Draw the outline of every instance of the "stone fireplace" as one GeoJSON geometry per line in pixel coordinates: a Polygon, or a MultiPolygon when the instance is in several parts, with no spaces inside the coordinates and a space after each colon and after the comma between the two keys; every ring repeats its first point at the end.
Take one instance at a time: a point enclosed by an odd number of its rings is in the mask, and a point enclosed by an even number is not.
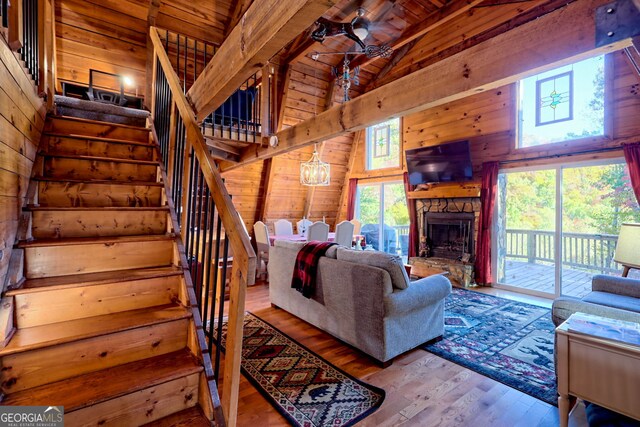
{"type": "Polygon", "coordinates": [[[434,257],[473,262],[474,248],[474,244],[475,217],[473,213],[458,212],[452,213],[439,213],[423,212],[423,227],[425,234],[425,242],[424,249],[426,257],[434,257]]]}
{"type": "Polygon", "coordinates": [[[421,199],[416,201],[417,217],[420,224],[419,235],[419,257],[411,258],[410,262],[448,271],[449,277],[453,282],[463,286],[471,286],[475,284],[474,275],[475,250],[477,238],[478,222],[481,205],[479,198],[448,198],[446,199],[421,199]]]}

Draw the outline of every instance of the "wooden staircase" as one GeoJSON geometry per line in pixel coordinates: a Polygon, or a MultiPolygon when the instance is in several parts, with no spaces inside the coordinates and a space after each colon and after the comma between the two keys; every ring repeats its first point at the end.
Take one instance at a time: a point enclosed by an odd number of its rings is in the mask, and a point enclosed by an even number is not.
{"type": "Polygon", "coordinates": [[[205,342],[194,308],[193,292],[185,279],[159,167],[157,149],[152,143],[149,129],[74,118],[51,117],[47,120],[31,186],[32,202],[25,210],[28,215],[26,238],[16,245],[24,251],[24,279],[3,295],[13,304],[15,334],[0,352],[2,405],[64,406],[66,426],[131,426],[152,423],[159,425],[213,425],[219,406],[215,383],[207,380],[210,362],[202,347],[205,342]]]}

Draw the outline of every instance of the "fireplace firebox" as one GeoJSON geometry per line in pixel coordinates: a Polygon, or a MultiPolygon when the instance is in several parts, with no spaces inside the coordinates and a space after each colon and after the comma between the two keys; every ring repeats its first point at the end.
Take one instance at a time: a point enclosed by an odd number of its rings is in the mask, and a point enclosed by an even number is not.
{"type": "Polygon", "coordinates": [[[424,235],[426,238],[426,257],[435,257],[470,262],[474,262],[474,229],[475,217],[473,213],[437,213],[425,212],[423,215],[424,235]]]}

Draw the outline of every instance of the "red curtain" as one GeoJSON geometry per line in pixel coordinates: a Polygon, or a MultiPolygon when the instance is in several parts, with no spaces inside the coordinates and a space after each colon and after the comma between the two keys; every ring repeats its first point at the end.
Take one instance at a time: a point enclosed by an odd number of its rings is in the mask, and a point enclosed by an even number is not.
{"type": "Polygon", "coordinates": [[[347,213],[346,213],[348,221],[354,219],[357,190],[357,186],[358,180],[357,178],[350,178],[349,181],[348,193],[347,208],[347,213]]]}
{"type": "Polygon", "coordinates": [[[499,162],[489,162],[483,164],[482,171],[481,196],[481,210],[479,220],[479,224],[475,268],[476,282],[482,285],[491,284],[493,280],[491,268],[491,244],[492,226],[496,197],[499,166],[499,162]]]}
{"type": "Polygon", "coordinates": [[[629,173],[631,180],[631,184],[637,201],[640,203],[640,143],[636,143],[632,144],[628,144],[624,145],[624,153],[627,165],[628,165],[629,173]]]}
{"type": "Polygon", "coordinates": [[[404,172],[403,177],[408,210],[410,223],[409,227],[408,248],[408,257],[415,257],[417,253],[418,235],[418,228],[416,207],[416,203],[415,199],[409,199],[409,192],[414,190],[414,186],[409,183],[408,174],[407,172],[404,172]]]}

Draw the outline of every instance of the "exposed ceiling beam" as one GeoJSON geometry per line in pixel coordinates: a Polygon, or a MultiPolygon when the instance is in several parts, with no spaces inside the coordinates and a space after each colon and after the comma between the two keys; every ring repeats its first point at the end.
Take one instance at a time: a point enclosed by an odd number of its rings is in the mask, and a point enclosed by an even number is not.
{"type": "MultiPolygon", "coordinates": [[[[276,148],[258,148],[248,147],[242,154],[239,165],[264,159],[289,152],[305,146],[363,128],[369,125],[448,103],[478,93],[509,84],[547,69],[575,62],[582,59],[628,47],[632,42],[629,38],[601,47],[595,48],[595,8],[607,4],[607,0],[581,0],[497,36],[374,90],[298,124],[278,132],[279,144],[276,148]]],[[[224,164],[225,168],[234,167],[224,164]]]]}
{"type": "Polygon", "coordinates": [[[387,83],[392,79],[394,80],[410,74],[415,71],[430,65],[492,38],[496,36],[507,32],[517,27],[568,5],[577,0],[550,0],[523,13],[514,18],[500,24],[492,28],[467,39],[460,43],[422,60],[407,67],[400,72],[394,72],[388,79],[384,79],[382,75],[378,77],[375,87],[381,86],[387,83]]]}
{"type": "Polygon", "coordinates": [[[262,0],[253,3],[226,39],[190,89],[187,95],[200,121],[222,104],[244,81],[261,68],[291,40],[310,25],[333,5],[335,0],[262,0]]]}
{"type": "MultiPolygon", "coordinates": [[[[435,29],[457,17],[467,12],[472,8],[480,4],[483,0],[454,0],[431,14],[425,19],[419,23],[407,29],[397,40],[390,44],[393,49],[397,50],[427,33],[435,29]]],[[[380,58],[368,58],[364,54],[352,61],[351,67],[354,68],[357,66],[363,67],[380,58]]]]}

